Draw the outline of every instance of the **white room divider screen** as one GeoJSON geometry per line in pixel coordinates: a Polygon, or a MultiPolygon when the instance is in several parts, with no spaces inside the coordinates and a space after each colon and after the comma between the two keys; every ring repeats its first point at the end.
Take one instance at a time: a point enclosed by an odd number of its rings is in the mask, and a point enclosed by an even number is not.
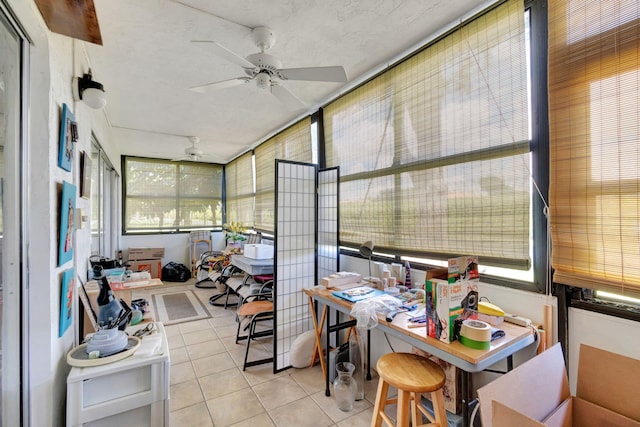
{"type": "Polygon", "coordinates": [[[274,299],[275,305],[274,372],[290,367],[289,355],[291,347],[296,337],[306,331],[313,328],[307,301],[301,289],[315,286],[316,254],[316,210],[317,165],[276,160],[276,181],[275,256],[274,299]]]}
{"type": "Polygon", "coordinates": [[[307,299],[301,289],[317,286],[317,272],[323,271],[324,275],[337,271],[338,261],[338,168],[333,168],[318,172],[317,166],[313,164],[276,160],[276,177],[275,200],[276,209],[275,226],[275,245],[274,300],[275,304],[274,373],[290,367],[290,350],[295,339],[301,334],[313,328],[307,299]]]}
{"type": "Polygon", "coordinates": [[[318,239],[317,260],[317,270],[316,285],[319,279],[339,271],[339,240],[338,227],[339,209],[338,205],[339,195],[339,167],[319,171],[318,176],[318,187],[317,191],[318,199],[318,208],[317,233],[318,239]]]}

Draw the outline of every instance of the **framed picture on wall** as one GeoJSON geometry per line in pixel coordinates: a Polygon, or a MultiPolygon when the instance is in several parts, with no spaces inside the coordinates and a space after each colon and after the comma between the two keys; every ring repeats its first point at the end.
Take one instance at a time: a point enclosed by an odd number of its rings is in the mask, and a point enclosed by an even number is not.
{"type": "Polygon", "coordinates": [[[72,322],[73,314],[73,307],[75,283],[75,276],[74,269],[71,268],[63,272],[62,277],[60,305],[59,337],[62,337],[72,322]]]}
{"type": "Polygon", "coordinates": [[[76,202],[76,195],[77,191],[74,185],[64,181],[62,188],[62,193],[60,209],[59,253],[58,265],[60,266],[73,259],[74,223],[74,218],[76,202]]]}
{"type": "Polygon", "coordinates": [[[74,158],[75,144],[77,141],[77,125],[73,114],[67,105],[63,103],[62,110],[62,116],[60,126],[59,146],[58,167],[71,172],[74,158]]]}
{"type": "Polygon", "coordinates": [[[81,173],[80,182],[80,197],[86,199],[90,199],[91,185],[91,172],[92,160],[90,156],[86,151],[82,151],[80,162],[81,173]]]}

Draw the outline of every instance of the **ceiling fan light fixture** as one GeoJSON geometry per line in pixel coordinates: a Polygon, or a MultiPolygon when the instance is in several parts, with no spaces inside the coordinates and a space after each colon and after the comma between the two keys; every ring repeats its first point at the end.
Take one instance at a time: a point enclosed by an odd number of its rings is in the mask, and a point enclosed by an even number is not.
{"type": "Polygon", "coordinates": [[[83,101],[88,107],[95,109],[101,109],[105,107],[107,100],[103,84],[93,80],[91,70],[89,72],[84,74],[82,78],[78,78],[78,91],[79,99],[83,101]]]}
{"type": "Polygon", "coordinates": [[[264,90],[269,89],[271,85],[271,80],[269,74],[265,72],[261,72],[256,75],[255,79],[257,84],[257,87],[264,90]]]}

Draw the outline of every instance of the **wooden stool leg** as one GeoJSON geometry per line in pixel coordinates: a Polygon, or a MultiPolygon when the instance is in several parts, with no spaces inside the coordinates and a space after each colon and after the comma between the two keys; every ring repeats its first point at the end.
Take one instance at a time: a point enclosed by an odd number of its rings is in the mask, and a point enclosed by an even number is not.
{"type": "Polygon", "coordinates": [[[385,408],[387,401],[387,397],[389,386],[390,385],[380,378],[379,380],[373,414],[371,425],[371,427],[381,427],[382,421],[381,412],[383,412],[385,408]]]}
{"type": "Polygon", "coordinates": [[[443,391],[444,390],[441,389],[431,392],[431,399],[433,406],[435,418],[435,422],[437,422],[439,426],[444,427],[448,426],[446,411],[444,407],[444,402],[443,391]]]}
{"type": "Polygon", "coordinates": [[[411,422],[413,427],[419,426],[422,422],[422,415],[418,408],[420,404],[420,395],[412,392],[411,395],[411,422]]]}
{"type": "Polygon", "coordinates": [[[397,412],[396,427],[408,427],[409,425],[410,392],[398,388],[397,412]]]}

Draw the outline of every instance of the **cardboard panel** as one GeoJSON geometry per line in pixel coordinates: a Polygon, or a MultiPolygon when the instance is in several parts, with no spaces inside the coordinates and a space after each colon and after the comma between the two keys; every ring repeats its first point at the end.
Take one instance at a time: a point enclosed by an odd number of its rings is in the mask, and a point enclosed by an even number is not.
{"type": "Polygon", "coordinates": [[[640,406],[638,402],[638,380],[640,376],[640,360],[630,358],[582,344],[580,349],[576,396],[640,422],[640,406]]]}
{"type": "Polygon", "coordinates": [[[551,413],[543,423],[545,426],[552,427],[571,427],[572,425],[573,402],[573,398],[569,397],[553,412],[551,413]]]}
{"type": "Polygon", "coordinates": [[[607,409],[574,396],[573,425],[583,427],[601,427],[605,426],[628,427],[640,427],[640,422],[636,421],[607,409]]]}
{"type": "Polygon", "coordinates": [[[487,415],[486,419],[492,419],[492,423],[493,427],[544,427],[544,424],[532,419],[497,401],[493,401],[491,406],[492,410],[491,416],[487,415]]]}
{"type": "Polygon", "coordinates": [[[498,401],[535,420],[543,420],[565,400],[570,396],[569,384],[565,368],[561,346],[557,344],[548,350],[524,363],[510,372],[496,379],[478,390],[481,408],[482,426],[491,427],[492,401],[498,401]]]}

